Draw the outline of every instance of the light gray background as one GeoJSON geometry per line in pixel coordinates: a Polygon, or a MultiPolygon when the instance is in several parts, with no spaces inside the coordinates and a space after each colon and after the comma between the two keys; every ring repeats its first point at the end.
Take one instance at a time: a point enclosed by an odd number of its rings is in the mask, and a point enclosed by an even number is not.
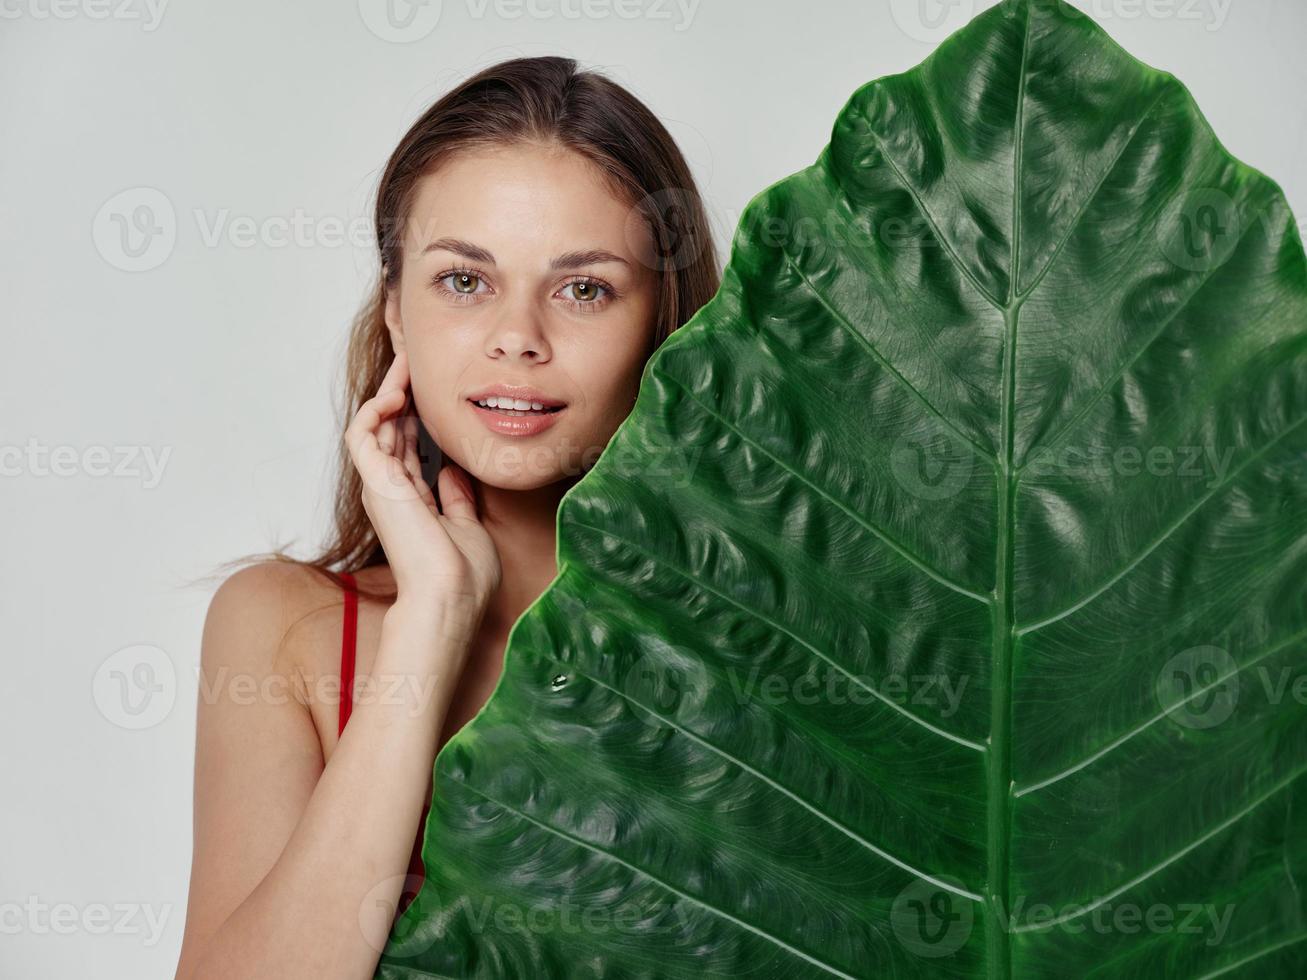
{"type": "MultiPolygon", "coordinates": [[[[802,3],[750,0],[445,0],[418,8],[408,29],[388,24],[383,0],[264,2],[223,0],[0,0],[0,255],[5,321],[0,370],[0,447],[22,447],[0,478],[0,619],[4,628],[0,696],[0,976],[171,978],[181,940],[189,865],[194,711],[201,625],[213,586],[186,587],[221,561],[283,542],[306,554],[329,516],[329,464],[337,442],[331,390],[349,320],[371,278],[372,250],[362,239],[379,170],[399,137],[429,102],[477,69],[510,56],[563,53],[611,73],[663,118],[689,158],[710,207],[723,260],[738,214],[755,192],[814,161],[842,104],[861,83],[916,65],[942,36],[993,0],[870,0],[802,3]],[[138,258],[123,250],[119,222],[131,219],[152,204],[159,234],[138,258]],[[125,708],[122,677],[156,689],[125,708]],[[141,454],[120,474],[118,446],[141,454]]],[[[1076,0],[1135,56],[1184,80],[1230,151],[1281,182],[1301,220],[1307,213],[1306,5],[1299,0],[1076,0]]]]}

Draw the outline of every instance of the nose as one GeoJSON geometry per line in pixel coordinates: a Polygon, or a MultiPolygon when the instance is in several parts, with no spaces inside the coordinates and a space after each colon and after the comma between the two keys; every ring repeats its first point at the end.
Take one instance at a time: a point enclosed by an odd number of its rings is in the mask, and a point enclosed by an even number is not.
{"type": "Polygon", "coordinates": [[[552,357],[539,311],[521,306],[511,306],[505,303],[503,313],[491,326],[486,339],[485,352],[490,358],[531,363],[545,363],[552,357]]]}

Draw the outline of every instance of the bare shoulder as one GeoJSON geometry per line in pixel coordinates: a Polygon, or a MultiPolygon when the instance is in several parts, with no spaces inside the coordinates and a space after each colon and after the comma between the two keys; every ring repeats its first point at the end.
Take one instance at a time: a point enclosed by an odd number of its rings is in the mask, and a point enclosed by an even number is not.
{"type": "MultiPolygon", "coordinates": [[[[310,567],[291,563],[271,561],[245,567],[225,580],[211,602],[210,617],[218,630],[231,633],[223,647],[240,646],[249,658],[243,669],[264,671],[284,681],[311,715],[325,755],[329,755],[337,739],[345,597],[342,587],[310,567]]],[[[358,603],[354,648],[357,673],[366,673],[375,657],[382,621],[390,602],[363,596],[358,603]]],[[[365,568],[354,574],[360,589],[382,594],[394,590],[394,579],[386,565],[365,568]]]]}
{"type": "MultiPolygon", "coordinates": [[[[345,592],[336,583],[309,566],[289,562],[267,561],[241,568],[223,581],[211,600],[205,625],[201,662],[209,687],[240,677],[264,690],[276,689],[300,704],[312,719],[324,756],[329,756],[337,739],[345,592]]],[[[363,598],[358,604],[355,650],[357,670],[364,672],[373,659],[387,603],[363,598]]],[[[382,593],[394,587],[388,567],[378,566],[354,574],[360,588],[382,593]]]]}
{"type": "Polygon", "coordinates": [[[223,581],[211,599],[205,625],[205,652],[212,651],[225,662],[239,661],[244,667],[272,669],[285,666],[290,641],[297,633],[328,612],[333,601],[339,606],[339,598],[332,595],[331,583],[304,566],[285,562],[267,561],[239,569],[223,581]]]}
{"type": "Polygon", "coordinates": [[[223,581],[211,599],[205,624],[201,661],[205,673],[227,669],[254,676],[257,680],[278,679],[307,708],[308,698],[304,682],[306,669],[320,669],[317,654],[332,633],[339,635],[343,594],[335,584],[309,567],[287,562],[267,561],[239,569],[223,581]]]}

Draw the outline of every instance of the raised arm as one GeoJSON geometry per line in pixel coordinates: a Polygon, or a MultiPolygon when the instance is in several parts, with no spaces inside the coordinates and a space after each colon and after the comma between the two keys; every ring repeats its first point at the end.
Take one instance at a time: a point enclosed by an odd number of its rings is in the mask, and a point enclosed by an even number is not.
{"type": "Polygon", "coordinates": [[[394,909],[399,898],[428,783],[437,740],[470,636],[453,614],[434,605],[398,602],[386,613],[373,677],[412,676],[416,683],[382,686],[396,697],[360,699],[327,766],[299,686],[276,659],[283,615],[276,571],[262,566],[239,571],[215,594],[204,628],[196,746],[194,852],[185,935],[176,978],[363,978],[372,976],[384,936],[366,936],[359,925],[364,900],[394,909]]]}
{"type": "Polygon", "coordinates": [[[237,980],[258,977],[358,980],[372,976],[385,935],[365,935],[359,918],[364,903],[393,909],[398,903],[444,717],[490,596],[502,574],[492,542],[477,521],[470,486],[446,466],[437,482],[443,513],[419,479],[409,494],[400,484],[415,473],[402,426],[389,425],[404,404],[405,366],[398,360],[376,396],[361,407],[345,438],[364,480],[363,502],[389,558],[399,595],[385,617],[372,676],[393,697],[361,699],[326,766],[305,698],[290,679],[295,672],[279,660],[282,640],[300,602],[286,602],[288,570],[265,565],[236,572],[214,595],[205,624],[201,653],[202,683],[197,722],[193,867],[186,927],[176,980],[237,980]],[[411,683],[387,683],[402,676],[411,683]]]}

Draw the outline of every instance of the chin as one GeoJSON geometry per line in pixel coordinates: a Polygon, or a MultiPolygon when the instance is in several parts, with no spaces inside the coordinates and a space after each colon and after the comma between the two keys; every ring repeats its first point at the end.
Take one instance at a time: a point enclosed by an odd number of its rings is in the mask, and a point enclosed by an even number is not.
{"type": "Polygon", "coordinates": [[[424,424],[443,457],[456,463],[483,485],[506,490],[531,491],[564,481],[576,482],[593,466],[617,426],[576,425],[590,420],[568,420],[571,424],[557,425],[546,431],[533,436],[512,436],[487,432],[478,425],[470,426],[453,419],[433,419],[434,425],[424,424]]]}
{"type": "Polygon", "coordinates": [[[537,469],[503,470],[492,466],[479,471],[469,470],[473,477],[482,484],[506,490],[528,491],[551,485],[568,478],[568,474],[556,467],[543,472],[537,469]]]}
{"type": "Polygon", "coordinates": [[[529,491],[581,476],[584,469],[573,453],[568,452],[568,439],[561,437],[552,439],[534,438],[524,439],[488,436],[471,436],[462,432],[447,443],[437,441],[442,448],[444,457],[455,462],[483,485],[508,490],[529,491]]]}

